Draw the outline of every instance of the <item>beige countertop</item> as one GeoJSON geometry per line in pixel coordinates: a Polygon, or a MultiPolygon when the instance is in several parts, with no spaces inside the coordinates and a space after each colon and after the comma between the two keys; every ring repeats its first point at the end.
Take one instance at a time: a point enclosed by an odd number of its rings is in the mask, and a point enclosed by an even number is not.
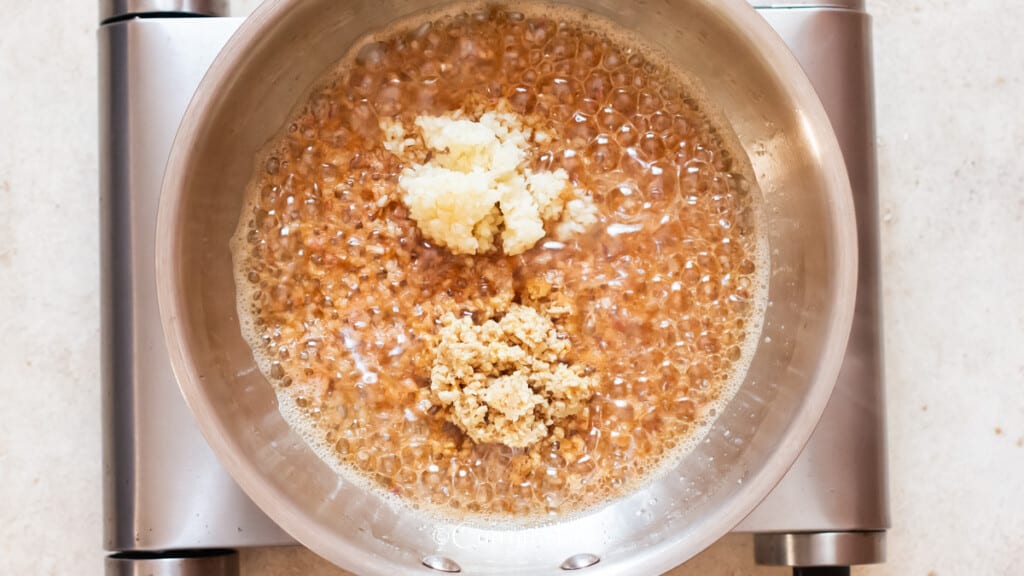
{"type": "MultiPolygon", "coordinates": [[[[1024,57],[1024,3],[1007,0],[939,1],[869,0],[875,25],[886,357],[893,520],[887,565],[855,570],[859,575],[1012,575],[1024,571],[1024,166],[1018,154],[1024,146],[1024,57]]],[[[0,37],[0,387],[0,575],[102,574],[99,355],[99,273],[97,142],[96,2],[78,0],[4,1],[0,37]]],[[[750,537],[728,536],[673,575],[785,574],[786,570],[752,569],[750,537]]],[[[302,549],[280,549],[243,552],[245,576],[344,574],[302,549]]],[[[244,14],[256,1],[235,1],[235,14],[244,14]]]]}

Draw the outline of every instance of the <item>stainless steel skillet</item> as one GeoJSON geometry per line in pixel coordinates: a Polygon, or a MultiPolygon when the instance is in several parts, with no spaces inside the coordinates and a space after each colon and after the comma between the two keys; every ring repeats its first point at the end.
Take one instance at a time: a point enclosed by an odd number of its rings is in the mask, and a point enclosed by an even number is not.
{"type": "Polygon", "coordinates": [[[655,482],[584,517],[529,529],[506,531],[443,522],[389,505],[379,497],[341,479],[308,448],[279,415],[273,390],[256,368],[238,325],[228,242],[237,222],[243,193],[259,149],[279,131],[307,89],[359,37],[398,18],[439,4],[428,0],[271,0],[258,9],[227,45],[200,86],[182,124],[166,171],[157,234],[157,270],[161,315],[176,376],[204,434],[228,470],[259,506],[302,543],[343,567],[361,574],[435,573],[423,563],[479,574],[552,574],[600,558],[586,574],[643,574],[667,571],[712,543],[748,514],[784,474],[811,433],[830,394],[842,357],[851,321],[856,285],[856,235],[850,191],[840,150],[816,95],[784,44],[743,0],[632,2],[621,0],[566,1],[604,16],[650,40],[700,81],[731,123],[750,158],[763,197],[771,264],[768,308],[760,344],[743,385],[700,446],[655,482]]]}

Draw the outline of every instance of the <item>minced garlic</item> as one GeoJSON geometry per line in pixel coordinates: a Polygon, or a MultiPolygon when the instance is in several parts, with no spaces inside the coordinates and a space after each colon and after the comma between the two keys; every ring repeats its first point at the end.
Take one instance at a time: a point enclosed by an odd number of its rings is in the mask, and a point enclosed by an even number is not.
{"type": "Polygon", "coordinates": [[[545,222],[555,223],[560,232],[578,233],[597,220],[591,197],[572,189],[566,170],[534,171],[527,166],[527,153],[533,144],[551,141],[551,134],[527,126],[503,101],[497,109],[485,112],[476,120],[459,111],[439,116],[420,115],[411,130],[399,122],[390,120],[382,123],[386,148],[408,164],[398,180],[403,200],[421,231],[428,240],[457,254],[479,254],[495,250],[499,237],[504,254],[515,255],[526,251],[545,235],[545,222]]]}

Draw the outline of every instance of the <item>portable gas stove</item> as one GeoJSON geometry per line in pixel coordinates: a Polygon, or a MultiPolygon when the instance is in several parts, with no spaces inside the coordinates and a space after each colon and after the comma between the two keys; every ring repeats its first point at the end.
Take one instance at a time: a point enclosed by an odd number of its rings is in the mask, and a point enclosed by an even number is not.
{"type": "MultiPolygon", "coordinates": [[[[238,576],[237,547],[297,545],[247,498],[216,460],[193,421],[171,372],[158,312],[154,274],[154,237],[159,193],[166,160],[182,114],[206,69],[243,19],[219,17],[227,13],[226,0],[101,0],[99,39],[101,110],[101,175],[105,525],[108,575],[238,576]]],[[[753,534],[757,564],[793,566],[799,574],[849,574],[849,566],[885,561],[885,532],[889,525],[881,346],[875,149],[870,19],[861,0],[791,0],[752,2],[794,52],[822,99],[841,144],[852,182],[859,229],[859,288],[852,334],[840,378],[822,420],[798,461],[771,494],[734,530],[753,534]]]]}

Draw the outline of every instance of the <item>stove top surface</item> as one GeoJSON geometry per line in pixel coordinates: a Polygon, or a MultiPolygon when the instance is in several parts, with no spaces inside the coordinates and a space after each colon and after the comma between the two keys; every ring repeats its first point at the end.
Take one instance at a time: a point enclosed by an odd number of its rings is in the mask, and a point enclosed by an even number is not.
{"type": "MultiPolygon", "coordinates": [[[[179,121],[202,75],[242,19],[228,18],[119,18],[114,15],[100,29],[102,163],[103,338],[105,449],[105,547],[112,551],[192,550],[295,544],[292,539],[272,522],[246,497],[221,467],[197,429],[177,387],[166,356],[156,300],[153,255],[157,203],[164,165],[179,121]]],[[[861,2],[811,2],[753,3],[793,50],[821,97],[843,149],[855,197],[861,258],[856,317],[842,373],[819,427],[796,464],[764,502],[735,530],[757,534],[756,559],[761,563],[794,565],[871,563],[884,560],[884,531],[889,527],[879,309],[878,246],[870,22],[861,2]]]]}

